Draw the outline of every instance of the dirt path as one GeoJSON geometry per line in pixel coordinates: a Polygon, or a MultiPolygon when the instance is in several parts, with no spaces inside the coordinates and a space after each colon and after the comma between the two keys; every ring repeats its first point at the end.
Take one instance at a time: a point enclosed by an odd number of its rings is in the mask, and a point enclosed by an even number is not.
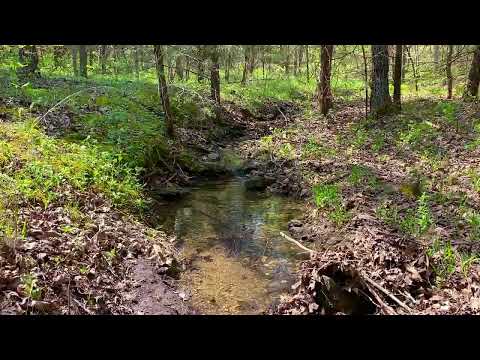
{"type": "Polygon", "coordinates": [[[184,293],[176,289],[176,287],[168,283],[164,276],[160,275],[153,265],[147,259],[138,259],[133,271],[132,277],[133,281],[133,288],[125,296],[131,303],[131,307],[135,315],[177,315],[196,314],[187,301],[184,293]]]}

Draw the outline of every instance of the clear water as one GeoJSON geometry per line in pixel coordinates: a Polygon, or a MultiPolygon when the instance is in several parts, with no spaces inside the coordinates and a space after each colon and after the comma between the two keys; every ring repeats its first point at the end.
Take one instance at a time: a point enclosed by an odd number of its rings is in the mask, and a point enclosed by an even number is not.
{"type": "Polygon", "coordinates": [[[211,181],[195,186],[190,194],[180,200],[163,205],[157,211],[162,227],[167,231],[176,235],[178,244],[189,265],[187,271],[182,274],[181,282],[190,293],[192,303],[203,313],[214,314],[239,314],[260,313],[277,301],[282,294],[288,292],[295,279],[294,273],[300,261],[306,258],[306,254],[280,236],[280,231],[287,232],[287,222],[302,215],[302,205],[288,198],[263,193],[246,191],[243,178],[238,177],[230,180],[211,181]]]}

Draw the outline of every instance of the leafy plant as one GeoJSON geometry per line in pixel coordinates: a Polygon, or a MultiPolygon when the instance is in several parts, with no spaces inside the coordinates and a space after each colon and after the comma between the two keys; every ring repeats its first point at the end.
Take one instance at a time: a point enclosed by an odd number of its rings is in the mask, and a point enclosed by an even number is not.
{"type": "Polygon", "coordinates": [[[329,207],[335,207],[341,203],[341,197],[340,190],[338,185],[315,185],[313,188],[313,193],[316,205],[320,208],[329,207]]]}
{"type": "Polygon", "coordinates": [[[443,281],[447,280],[449,276],[455,272],[457,262],[455,253],[453,248],[450,242],[444,243],[437,239],[435,239],[431,246],[427,251],[427,255],[432,259],[432,266],[435,273],[437,277],[437,281],[441,283],[443,281]]]}
{"type": "Polygon", "coordinates": [[[27,297],[31,299],[32,300],[41,300],[42,290],[38,285],[38,281],[36,277],[32,274],[26,274],[21,277],[21,284],[27,297]]]}

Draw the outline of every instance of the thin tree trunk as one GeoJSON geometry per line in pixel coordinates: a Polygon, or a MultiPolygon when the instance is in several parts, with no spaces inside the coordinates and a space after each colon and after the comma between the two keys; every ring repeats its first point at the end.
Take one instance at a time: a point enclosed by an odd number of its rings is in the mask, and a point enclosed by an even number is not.
{"type": "Polygon", "coordinates": [[[92,49],[91,48],[88,52],[88,62],[90,67],[93,67],[94,54],[94,50],[92,49]]]}
{"type": "Polygon", "coordinates": [[[480,45],[477,45],[474,54],[472,62],[469,73],[468,81],[467,85],[466,94],[472,97],[477,97],[478,95],[480,79],[480,45]]]}
{"type": "Polygon", "coordinates": [[[101,45],[100,52],[101,71],[102,75],[104,75],[106,74],[106,70],[107,52],[107,45],[101,45]]]}
{"type": "Polygon", "coordinates": [[[79,75],[78,72],[78,48],[74,47],[73,46],[71,50],[72,56],[72,65],[75,78],[76,77],[79,75]]]}
{"type": "Polygon", "coordinates": [[[309,65],[309,45],[306,45],[306,50],[305,48],[306,54],[306,71],[307,81],[308,83],[310,78],[309,65]]]}
{"type": "Polygon", "coordinates": [[[287,45],[284,47],[285,51],[285,65],[284,63],[285,69],[285,74],[288,76],[290,72],[290,54],[289,45],[287,45]]]}
{"type": "Polygon", "coordinates": [[[188,82],[190,75],[190,59],[187,55],[186,59],[185,76],[185,80],[187,80],[188,82]]]}
{"type": "Polygon", "coordinates": [[[245,46],[244,53],[244,64],[242,77],[241,84],[244,85],[246,84],[248,75],[248,69],[249,55],[249,51],[248,47],[250,46],[245,46]]]}
{"type": "Polygon", "coordinates": [[[23,80],[32,77],[41,75],[40,74],[38,69],[39,57],[37,49],[35,45],[24,45],[19,48],[19,61],[22,66],[18,68],[17,73],[18,77],[23,80]]]}
{"type": "Polygon", "coordinates": [[[80,76],[86,78],[87,78],[87,56],[86,45],[79,45],[79,56],[80,76]]]}
{"type": "Polygon", "coordinates": [[[410,52],[410,50],[407,46],[407,53],[410,60],[411,66],[412,64],[412,69],[415,85],[416,92],[418,92],[418,82],[416,70],[415,64],[410,52]]]}
{"type": "Polygon", "coordinates": [[[369,97],[368,90],[369,86],[368,77],[368,66],[366,54],[365,49],[363,44],[362,47],[362,52],[364,64],[364,71],[365,91],[365,116],[367,119],[368,115],[368,103],[369,97]]]}
{"type": "Polygon", "coordinates": [[[330,84],[331,73],[331,69],[333,50],[333,45],[321,45],[321,70],[319,78],[318,97],[320,109],[323,115],[327,115],[328,112],[332,106],[333,101],[332,96],[330,84]]]}
{"type": "Polygon", "coordinates": [[[248,71],[251,79],[253,77],[254,69],[255,71],[256,55],[256,49],[254,45],[251,45],[249,50],[249,54],[248,71]]]}
{"type": "Polygon", "coordinates": [[[440,45],[434,45],[434,63],[435,69],[437,69],[439,68],[440,60],[440,45]]]}
{"type": "Polygon", "coordinates": [[[372,45],[373,76],[373,86],[371,100],[371,108],[370,110],[373,115],[377,117],[388,113],[391,109],[391,98],[389,92],[389,82],[388,78],[389,62],[387,45],[372,45]]]}
{"type": "Polygon", "coordinates": [[[204,76],[204,66],[203,62],[204,58],[203,53],[204,52],[202,46],[200,45],[198,46],[197,47],[197,80],[200,84],[203,80],[204,76]]]}
{"type": "Polygon", "coordinates": [[[228,84],[230,76],[231,56],[231,52],[229,49],[228,52],[225,67],[225,80],[228,84]]]}
{"type": "Polygon", "coordinates": [[[407,70],[407,63],[408,65],[407,57],[407,53],[408,45],[404,45],[406,46],[403,46],[402,66],[402,83],[403,81],[404,83],[407,70]]]}
{"type": "Polygon", "coordinates": [[[139,80],[140,74],[139,76],[140,70],[140,63],[139,54],[139,50],[137,46],[135,46],[134,51],[134,67],[136,79],[139,80]]]}
{"type": "Polygon", "coordinates": [[[216,104],[220,105],[220,85],[219,62],[219,58],[218,49],[216,45],[212,45],[210,49],[211,68],[210,71],[211,93],[212,100],[214,100],[216,104]]]}
{"type": "Polygon", "coordinates": [[[447,99],[452,99],[453,87],[453,79],[451,70],[452,60],[453,49],[453,45],[449,45],[448,50],[446,62],[446,70],[447,82],[448,92],[447,99]]]}
{"type": "Polygon", "coordinates": [[[303,55],[303,45],[300,45],[298,49],[298,70],[297,70],[300,75],[301,75],[302,71],[303,55]]]}
{"type": "Polygon", "coordinates": [[[159,95],[161,99],[162,105],[165,115],[166,130],[167,134],[170,138],[174,138],[175,134],[174,129],[174,121],[170,106],[168,91],[165,75],[164,56],[163,45],[154,45],[154,50],[156,70],[158,79],[158,87],[159,95]]]}
{"type": "Polygon", "coordinates": [[[183,58],[181,54],[177,54],[177,55],[175,59],[175,64],[176,74],[179,79],[179,80],[183,81],[184,77],[184,76],[183,58]]]}
{"type": "Polygon", "coordinates": [[[394,89],[393,96],[393,103],[398,107],[396,108],[401,109],[401,85],[402,81],[401,76],[402,69],[402,65],[403,45],[396,45],[395,51],[394,74],[393,85],[394,89]]]}

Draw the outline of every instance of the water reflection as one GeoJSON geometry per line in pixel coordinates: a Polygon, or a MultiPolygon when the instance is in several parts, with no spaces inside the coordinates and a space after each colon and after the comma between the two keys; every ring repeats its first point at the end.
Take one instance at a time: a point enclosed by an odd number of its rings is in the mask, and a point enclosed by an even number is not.
{"type": "Polygon", "coordinates": [[[241,178],[226,181],[210,182],[198,186],[188,195],[181,200],[158,209],[163,227],[169,232],[174,231],[179,244],[187,255],[196,256],[195,275],[189,274],[185,276],[197,292],[193,297],[201,306],[206,313],[245,313],[259,311],[274,300],[292,284],[295,266],[305,255],[298,252],[296,248],[279,236],[279,231],[286,231],[288,221],[299,216],[302,208],[300,204],[286,198],[247,191],[241,178]],[[219,300],[218,289],[225,285],[224,297],[219,300]]]}

